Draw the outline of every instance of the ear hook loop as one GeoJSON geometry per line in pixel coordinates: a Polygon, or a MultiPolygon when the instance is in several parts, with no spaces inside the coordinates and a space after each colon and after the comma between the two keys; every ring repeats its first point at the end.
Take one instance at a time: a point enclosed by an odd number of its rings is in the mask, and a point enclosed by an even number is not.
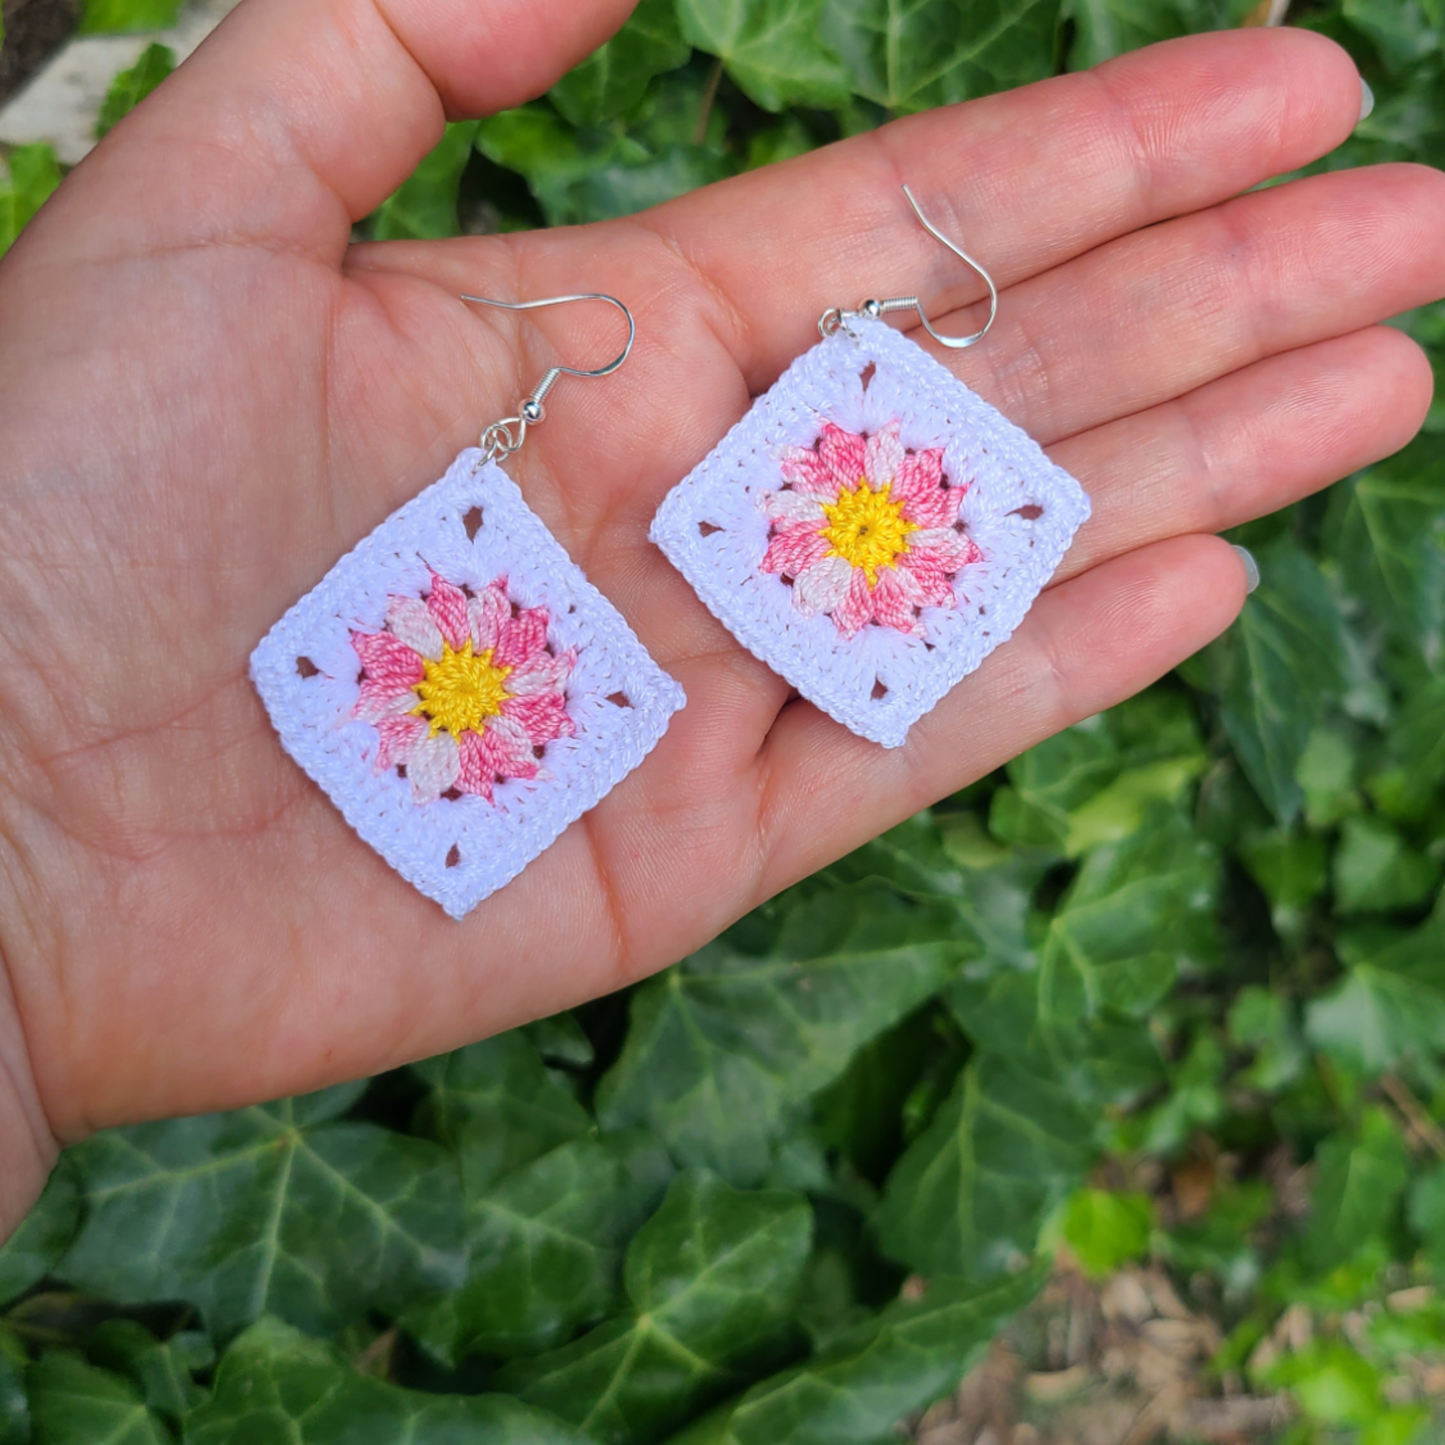
{"type": "Polygon", "coordinates": [[[556,364],[547,370],[526,399],[519,404],[518,415],[491,423],[482,433],[479,444],[483,453],[479,466],[512,456],[522,447],[529,427],[539,424],[545,417],[544,399],[562,375],[598,379],[616,372],[630,356],[636,333],[635,321],[628,307],[615,297],[602,293],[580,293],[528,301],[513,302],[467,294],[461,296],[461,300],[512,311],[525,311],[580,301],[604,301],[617,308],[627,320],[628,334],[623,350],[614,359],[603,366],[591,370],[556,364]]]}
{"type": "Polygon", "coordinates": [[[989,272],[976,260],[934,226],[924,213],[908,185],[904,183],[902,190],[919,222],[933,237],[980,275],[988,287],[990,299],[990,311],[987,319],[980,331],[964,337],[946,337],[935,330],[917,296],[864,300],[854,312],[834,307],[825,312],[818,324],[820,334],[827,338],[843,327],[849,317],[861,315],[876,319],[888,313],[913,309],[927,333],[940,344],[951,349],[964,349],[977,343],[987,335],[996,318],[998,306],[998,290],[989,272]]]}

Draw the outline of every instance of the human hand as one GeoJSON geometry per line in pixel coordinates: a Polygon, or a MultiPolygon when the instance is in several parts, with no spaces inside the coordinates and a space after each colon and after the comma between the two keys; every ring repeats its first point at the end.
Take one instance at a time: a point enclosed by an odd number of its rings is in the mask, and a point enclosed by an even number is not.
{"type": "Polygon", "coordinates": [[[0,603],[6,622],[0,650],[0,1235],[34,1198],[57,1141],[129,1119],[228,1107],[402,1064],[616,988],[682,956],[757,902],[1059,729],[1140,689],[1227,627],[1244,599],[1244,566],[1212,533],[1279,507],[1402,445],[1426,414],[1431,374],[1413,342],[1375,322],[1445,293],[1445,181],[1422,168],[1383,166],[1239,194],[1336,146],[1359,117],[1360,81],[1343,51],[1303,31],[1227,33],[1167,44],[1086,73],[917,117],[618,222],[548,233],[350,247],[350,228],[405,177],[451,115],[490,112],[539,92],[623,20],[626,0],[250,0],[78,169],[0,267],[0,603]],[[553,361],[610,354],[610,315],[479,315],[457,293],[528,299],[581,288],[627,300],[640,327],[633,360],[612,379],[558,391],[548,421],[510,467],[531,504],[690,699],[647,764],[460,926],[395,876],[283,753],[246,678],[249,651],[277,617],[380,520],[431,481],[553,361]],[[825,306],[918,290],[942,331],[968,330],[979,282],[916,227],[896,191],[905,178],[941,228],[983,257],[1005,290],[987,343],[945,363],[1040,440],[1091,492],[1095,513],[1019,633],[889,753],[846,733],[735,644],[645,537],[658,502],[802,349],[825,306]]]}

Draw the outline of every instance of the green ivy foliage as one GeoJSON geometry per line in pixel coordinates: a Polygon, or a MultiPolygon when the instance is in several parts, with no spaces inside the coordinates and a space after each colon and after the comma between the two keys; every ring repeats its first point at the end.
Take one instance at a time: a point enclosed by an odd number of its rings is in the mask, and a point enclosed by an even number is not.
{"type": "MultiPolygon", "coordinates": [[[[1402,1395],[1403,1359],[1445,1354],[1445,1305],[1376,1311],[1347,1339],[1327,1321],[1445,1269],[1445,415],[1438,406],[1424,435],[1397,457],[1241,533],[1265,579],[1228,635],[1146,694],[1062,734],[759,909],[692,957],[625,994],[381,1078],[269,1106],[108,1132],[69,1151],[34,1212],[0,1253],[0,1445],[244,1445],[248,1442],[599,1445],[883,1445],[901,1418],[946,1392],[1039,1285],[1055,1247],[1096,1277],[1150,1254],[1231,1330],[1217,1366],[1296,1398],[1295,1445],[1437,1439],[1428,1405],[1402,1395]],[[1235,1161],[1200,1214],[1180,1220],[1160,1194],[1160,1175],[1221,1156],[1235,1161]],[[1256,1349],[1292,1303],[1326,1322],[1302,1348],[1256,1349]],[[1307,1212],[1278,1200],[1278,1159],[1306,1168],[1307,1212]]],[[[1245,19],[1237,0],[644,0],[622,31],[539,100],[480,122],[460,122],[362,229],[373,238],[432,237],[615,217],[917,109],[1012,86],[1161,38],[1245,19]]],[[[1292,15],[1347,44],[1379,98],[1373,114],[1323,168],[1390,159],[1445,161],[1445,19],[1440,0],[1317,0],[1292,15]]],[[[53,155],[41,146],[13,152],[0,198],[0,244],[7,244],[60,179],[53,155]]],[[[174,0],[89,0],[85,29],[150,30],[172,19],[174,0]]],[[[106,127],[164,78],[171,57],[157,46],[111,88],[106,127]]],[[[1445,356],[1445,307],[1400,319],[1438,362],[1445,356]]]]}

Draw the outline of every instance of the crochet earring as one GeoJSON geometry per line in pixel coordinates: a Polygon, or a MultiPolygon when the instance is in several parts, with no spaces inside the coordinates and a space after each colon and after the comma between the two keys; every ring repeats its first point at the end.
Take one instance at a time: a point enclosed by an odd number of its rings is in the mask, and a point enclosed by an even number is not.
{"type": "Polygon", "coordinates": [[[932,225],[906,185],[903,191],[923,228],[981,275],[991,296],[988,320],[974,335],[947,338],[934,329],[917,296],[863,301],[855,311],[831,307],[818,322],[822,340],[794,362],[704,460],[666,496],[649,535],[733,636],[808,699],[857,734],[891,748],[903,745],[910,727],[1012,634],[1057,566],[1090,509],[1085,491],[1029,437],[881,317],[913,310],[930,338],[951,349],[970,347],[987,336],[998,311],[998,291],[986,270],[932,225]]]}
{"type": "Polygon", "coordinates": [[[379,525],[277,622],[253,653],[250,672],[284,748],[324,791],[357,833],[405,878],[457,919],[511,879],[643,761],[686,700],[680,687],[656,665],[620,614],[586,579],[498,464],[516,453],[545,415],[543,400],[562,375],[597,378],[616,372],[630,354],[636,330],[628,308],[611,296],[590,293],[514,303],[467,295],[461,299],[517,312],[583,300],[609,302],[628,320],[627,345],[613,361],[594,370],[553,365],[512,416],[491,424],[442,477],[379,525]]]}

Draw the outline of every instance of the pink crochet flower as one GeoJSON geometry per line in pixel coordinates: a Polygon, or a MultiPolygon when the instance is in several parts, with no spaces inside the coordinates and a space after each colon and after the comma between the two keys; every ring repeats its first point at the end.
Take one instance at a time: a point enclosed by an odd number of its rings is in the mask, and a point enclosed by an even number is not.
{"type": "Polygon", "coordinates": [[[900,441],[898,423],[892,422],[872,435],[850,433],[829,422],[814,448],[788,447],[780,463],[785,488],[765,494],[759,502],[774,525],[761,569],[792,581],[792,606],[804,615],[830,614],[842,637],[850,639],[871,621],[920,638],[926,634],[919,613],[924,606],[953,606],[956,600],[951,581],[963,567],[981,560],[984,555],[958,522],[959,506],[968,484],[950,485],[942,470],[942,448],[907,452],[900,441]]]}
{"type": "Polygon", "coordinates": [[[511,778],[532,779],[539,773],[537,759],[549,741],[574,734],[575,726],[566,709],[565,687],[576,661],[576,648],[554,654],[547,645],[547,608],[513,609],[503,576],[472,597],[433,572],[428,597],[390,596],[383,632],[351,634],[363,668],[363,681],[352,715],[375,726],[380,738],[376,769],[404,768],[416,803],[429,803],[454,790],[493,799],[493,783],[511,778]]]}

